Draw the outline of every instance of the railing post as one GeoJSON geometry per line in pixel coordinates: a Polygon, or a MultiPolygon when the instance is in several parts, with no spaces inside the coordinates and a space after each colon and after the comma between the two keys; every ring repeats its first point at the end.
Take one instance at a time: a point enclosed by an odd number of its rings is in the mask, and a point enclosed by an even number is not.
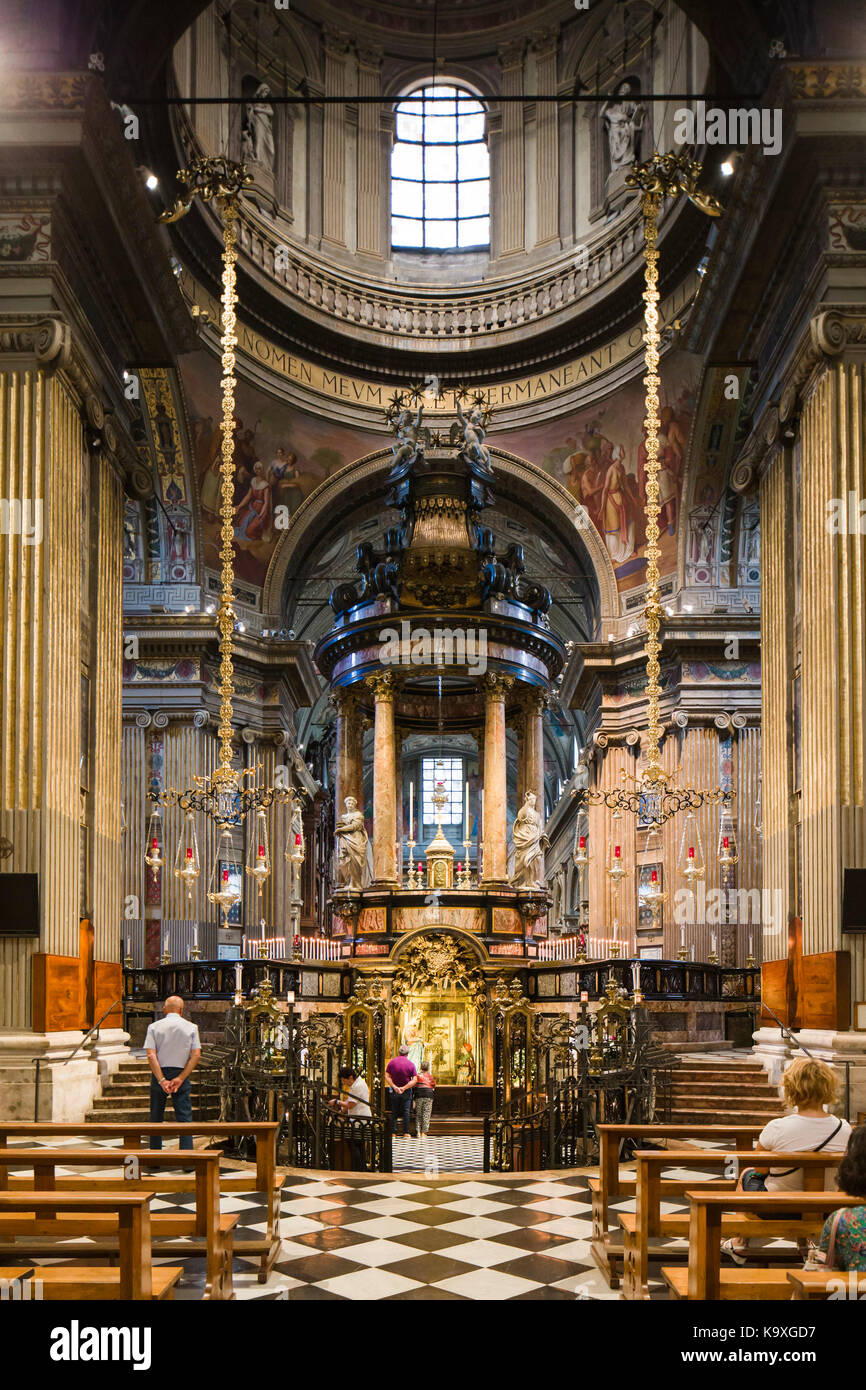
{"type": "Polygon", "coordinates": [[[485,1114],[483,1121],[483,1172],[488,1173],[491,1171],[490,1153],[491,1139],[491,1124],[489,1114],[485,1114]]]}

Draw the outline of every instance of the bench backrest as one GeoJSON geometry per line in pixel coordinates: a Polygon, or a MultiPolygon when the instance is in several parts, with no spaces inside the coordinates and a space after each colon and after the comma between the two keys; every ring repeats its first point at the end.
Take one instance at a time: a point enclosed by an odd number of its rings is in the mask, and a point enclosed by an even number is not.
{"type": "Polygon", "coordinates": [[[125,1301],[152,1298],[152,1282],[150,1206],[153,1193],[77,1193],[40,1191],[18,1193],[0,1192],[0,1214],[33,1214],[39,1219],[51,1218],[63,1212],[85,1215],[89,1213],[116,1213],[118,1217],[120,1288],[120,1298],[125,1301]]]}
{"type": "Polygon", "coordinates": [[[79,1136],[90,1138],[121,1138],[129,1149],[141,1149],[144,1136],[158,1135],[164,1138],[182,1137],[188,1135],[210,1138],[225,1138],[252,1134],[256,1143],[256,1191],[268,1192],[273,1187],[276,1167],[276,1144],[279,1122],[235,1122],[213,1121],[141,1123],[117,1122],[94,1123],[62,1122],[9,1122],[0,1120],[0,1150],[5,1146],[9,1137],[41,1138],[79,1136]]]}
{"type": "Polygon", "coordinates": [[[862,1197],[851,1197],[838,1191],[810,1192],[780,1192],[747,1194],[740,1192],[718,1193],[691,1190],[688,1194],[690,1201],[688,1295],[690,1299],[718,1300],[720,1296],[721,1244],[722,1215],[728,1216],[727,1232],[752,1234],[755,1229],[747,1220],[758,1214],[762,1219],[761,1236],[783,1236],[796,1239],[839,1208],[864,1204],[862,1197]],[[729,1218],[744,1217],[742,1229],[738,1232],[729,1218]],[[803,1217],[810,1223],[804,1226],[803,1217]]]}
{"type": "Polygon", "coordinates": [[[601,1124],[597,1126],[600,1144],[599,1167],[599,1199],[602,1224],[606,1227],[608,1205],[620,1192],[619,1179],[620,1151],[622,1140],[629,1139],[694,1138],[711,1141],[732,1143],[738,1147],[748,1147],[764,1128],[763,1124],[747,1124],[670,1125],[651,1123],[647,1124],[601,1124]]]}

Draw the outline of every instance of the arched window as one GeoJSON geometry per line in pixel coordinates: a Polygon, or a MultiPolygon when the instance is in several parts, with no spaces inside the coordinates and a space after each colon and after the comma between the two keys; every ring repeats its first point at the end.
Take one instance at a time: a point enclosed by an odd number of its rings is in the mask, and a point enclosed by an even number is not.
{"type": "Polygon", "coordinates": [[[391,164],[392,245],[396,249],[457,250],[488,248],[490,238],[489,203],[489,153],[484,138],[485,111],[481,102],[470,91],[453,85],[421,86],[400,100],[396,108],[396,135],[391,164]]]}

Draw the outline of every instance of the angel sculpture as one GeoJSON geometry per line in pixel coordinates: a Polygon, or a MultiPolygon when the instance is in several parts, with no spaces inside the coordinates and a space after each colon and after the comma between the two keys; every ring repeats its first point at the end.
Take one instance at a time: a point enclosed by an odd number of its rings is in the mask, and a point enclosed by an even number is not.
{"type": "Polygon", "coordinates": [[[468,461],[485,473],[491,473],[489,449],[484,444],[486,433],[486,418],[484,408],[478,402],[472,405],[467,416],[463,412],[460,401],[456,401],[458,420],[452,425],[450,440],[453,446],[459,439],[462,444],[461,452],[468,461]]]}
{"type": "Polygon", "coordinates": [[[391,448],[393,463],[389,478],[390,483],[404,478],[416,460],[423,455],[425,445],[429,443],[429,429],[422,427],[423,404],[420,404],[414,420],[409,409],[399,408],[391,418],[391,426],[397,436],[391,448]]]}

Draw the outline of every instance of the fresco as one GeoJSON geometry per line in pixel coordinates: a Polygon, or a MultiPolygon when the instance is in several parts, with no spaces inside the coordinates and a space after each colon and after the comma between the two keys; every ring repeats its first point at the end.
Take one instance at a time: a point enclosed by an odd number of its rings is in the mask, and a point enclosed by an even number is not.
{"type": "MultiPolygon", "coordinates": [[[[387,436],[335,424],[325,416],[308,414],[275,399],[240,380],[237,391],[234,442],[235,480],[234,495],[237,578],[261,587],[278,538],[275,516],[278,507],[285,507],[290,518],[299,506],[325,479],[350,462],[388,443],[387,436]]],[[[203,561],[206,567],[218,570],[220,485],[219,472],[222,442],[219,363],[203,350],[182,359],[181,372],[187,403],[202,518],[203,561]]]]}
{"type": "MultiPolygon", "coordinates": [[[[644,519],[646,465],[643,385],[639,379],[591,408],[519,430],[495,432],[494,444],[537,464],[563,484],[584,507],[606,545],[621,591],[643,584],[646,563],[644,519]]],[[[677,528],[679,523],[686,452],[694,411],[699,372],[698,360],[689,354],[677,353],[666,358],[661,370],[659,452],[661,468],[659,477],[661,574],[672,572],[677,564],[677,528]]]]}

